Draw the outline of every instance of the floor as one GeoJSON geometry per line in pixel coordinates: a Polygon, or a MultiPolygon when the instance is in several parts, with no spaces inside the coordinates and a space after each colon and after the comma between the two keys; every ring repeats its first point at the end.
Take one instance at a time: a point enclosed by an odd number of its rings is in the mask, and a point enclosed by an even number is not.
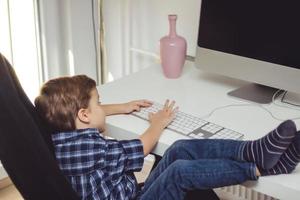
{"type": "MultiPolygon", "coordinates": [[[[13,184],[11,182],[9,178],[7,178],[3,180],[0,180],[0,200],[23,200],[22,196],[20,194],[13,184]]],[[[135,174],[137,178],[138,182],[144,182],[149,173],[154,161],[154,158],[151,156],[145,158],[145,163],[143,168],[141,172],[135,174]]],[[[237,199],[225,193],[220,190],[215,190],[217,193],[220,198],[221,196],[221,200],[230,200],[232,199],[237,200],[237,199]]]]}
{"type": "Polygon", "coordinates": [[[20,194],[12,184],[9,178],[5,178],[7,179],[0,180],[0,199],[3,200],[23,200],[22,196],[20,194]]]}

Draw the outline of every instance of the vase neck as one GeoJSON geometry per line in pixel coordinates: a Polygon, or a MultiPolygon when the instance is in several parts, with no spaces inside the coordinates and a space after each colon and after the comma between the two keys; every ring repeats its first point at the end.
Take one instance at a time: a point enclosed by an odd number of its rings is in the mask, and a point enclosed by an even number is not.
{"type": "Polygon", "coordinates": [[[177,16],[175,15],[169,15],[168,20],[169,18],[169,28],[170,26],[169,31],[169,37],[175,37],[177,36],[176,29],[176,22],[177,16]]]}

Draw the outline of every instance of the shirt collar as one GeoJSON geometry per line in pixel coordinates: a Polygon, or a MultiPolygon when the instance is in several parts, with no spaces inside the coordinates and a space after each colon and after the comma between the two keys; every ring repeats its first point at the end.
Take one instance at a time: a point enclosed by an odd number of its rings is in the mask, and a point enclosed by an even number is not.
{"type": "Polygon", "coordinates": [[[54,144],[55,145],[56,145],[74,140],[75,140],[81,137],[99,137],[104,138],[102,134],[100,133],[98,129],[94,128],[88,128],[84,129],[78,129],[73,131],[59,132],[52,135],[52,140],[54,144]]]}

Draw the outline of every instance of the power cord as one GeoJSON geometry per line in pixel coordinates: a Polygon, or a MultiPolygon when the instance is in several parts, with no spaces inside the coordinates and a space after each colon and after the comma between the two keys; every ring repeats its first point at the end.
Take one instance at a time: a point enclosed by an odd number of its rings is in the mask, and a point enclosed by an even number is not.
{"type": "MultiPolygon", "coordinates": [[[[213,114],[214,113],[219,110],[231,107],[242,107],[251,106],[258,107],[262,109],[268,113],[273,119],[280,121],[284,121],[286,119],[277,118],[279,117],[274,116],[272,112],[271,112],[266,108],[262,107],[264,106],[253,104],[228,104],[230,105],[221,106],[214,109],[208,114],[204,116],[200,117],[204,119],[207,118],[211,117],[213,114]]],[[[299,118],[300,120],[300,117],[299,118]]]]}
{"type": "MultiPolygon", "coordinates": [[[[247,103],[249,104],[231,104],[223,106],[218,107],[213,109],[211,112],[206,115],[202,116],[203,119],[211,117],[216,111],[227,108],[232,107],[242,107],[251,106],[258,107],[265,111],[274,119],[281,122],[286,120],[288,119],[282,119],[277,117],[270,111],[266,108],[259,104],[253,104],[247,103]]],[[[292,109],[296,110],[288,106],[280,105],[275,102],[275,98],[279,96],[280,94],[280,92],[286,92],[283,90],[277,90],[272,97],[272,104],[277,105],[277,106],[292,109]]],[[[298,117],[290,119],[295,121],[300,119],[300,117],[298,117]]],[[[300,109],[295,109],[297,110],[299,110],[300,112],[300,109]]]]}
{"type": "MultiPolygon", "coordinates": [[[[298,107],[300,107],[300,105],[299,104],[295,104],[284,100],[284,98],[285,98],[287,93],[289,92],[287,91],[286,90],[282,96],[281,101],[281,102],[287,104],[298,107]]],[[[300,109],[299,108],[299,110],[300,110],[300,109]]]]}
{"type": "Polygon", "coordinates": [[[279,90],[275,93],[274,94],[272,98],[272,103],[277,106],[279,107],[286,108],[294,110],[296,110],[300,111],[300,109],[295,107],[300,107],[300,105],[294,104],[293,104],[289,102],[284,101],[284,99],[286,95],[289,92],[284,90],[283,90],[279,90]],[[281,95],[281,94],[278,93],[282,92],[282,98],[281,96],[280,102],[283,104],[280,104],[276,103],[276,101],[275,100],[277,96],[281,95]],[[284,105],[287,104],[288,104],[292,106],[284,105]]]}

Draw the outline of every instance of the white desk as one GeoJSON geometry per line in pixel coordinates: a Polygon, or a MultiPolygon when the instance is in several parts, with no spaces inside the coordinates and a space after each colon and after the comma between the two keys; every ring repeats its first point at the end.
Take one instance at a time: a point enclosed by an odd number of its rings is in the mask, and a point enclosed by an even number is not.
{"type": "MultiPolygon", "coordinates": [[[[235,104],[247,104],[247,102],[227,96],[227,92],[246,84],[245,82],[211,74],[204,73],[195,68],[192,63],[187,63],[184,68],[182,76],[178,79],[167,79],[163,76],[161,68],[159,64],[151,66],[146,69],[108,84],[103,85],[98,88],[100,93],[100,98],[103,103],[116,103],[125,102],[138,99],[147,99],[163,103],[167,98],[176,100],[180,110],[200,117],[210,113],[214,108],[226,105],[235,104]]],[[[277,126],[280,122],[274,119],[264,110],[258,106],[238,106],[225,108],[217,111],[210,117],[205,119],[207,120],[242,133],[245,135],[245,139],[255,139],[262,136],[277,126]]],[[[245,185],[259,192],[281,199],[286,199],[291,200],[300,198],[300,168],[299,166],[292,175],[283,175],[267,177],[261,177],[258,181],[254,182],[248,181],[245,185]]],[[[107,118],[107,130],[108,134],[115,138],[122,139],[129,139],[136,138],[145,131],[149,123],[130,115],[115,115],[107,118]]],[[[186,137],[168,130],[165,130],[153,152],[160,155],[175,141],[179,139],[186,139],[186,137]]],[[[283,118],[292,118],[300,116],[300,111],[296,111],[274,105],[263,106],[271,111],[276,117],[283,118]]],[[[299,120],[297,126],[300,127],[299,120]]]]}

